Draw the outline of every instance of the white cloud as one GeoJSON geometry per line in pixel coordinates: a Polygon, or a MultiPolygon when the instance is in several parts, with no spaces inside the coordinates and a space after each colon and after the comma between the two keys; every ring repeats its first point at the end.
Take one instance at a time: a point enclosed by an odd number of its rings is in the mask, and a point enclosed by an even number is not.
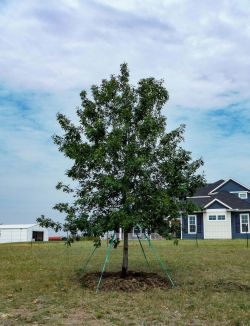
{"type": "MultiPolygon", "coordinates": [[[[15,206],[15,213],[22,206],[22,218],[30,202],[34,202],[33,209],[44,213],[46,203],[57,201],[58,196],[52,187],[60,178],[68,163],[56,150],[50,139],[50,135],[59,130],[54,116],[58,110],[74,117],[74,107],[80,104],[78,95],[81,89],[86,88],[111,74],[119,72],[119,64],[125,61],[129,63],[132,83],[143,77],[150,76],[164,78],[170,94],[170,100],[165,110],[170,129],[183,122],[187,124],[186,146],[193,151],[195,157],[203,156],[206,163],[205,170],[209,180],[230,176],[238,178],[250,185],[249,165],[250,161],[249,140],[249,131],[245,128],[234,128],[232,121],[237,118],[237,123],[244,126],[250,117],[249,99],[250,69],[249,53],[250,49],[250,8],[247,1],[202,1],[104,0],[92,1],[64,0],[24,1],[10,0],[0,4],[0,84],[1,88],[0,97],[7,100],[1,101],[1,128],[0,132],[1,144],[1,177],[5,185],[0,193],[5,199],[1,214],[13,218],[14,211],[9,207],[15,206]],[[228,115],[229,119],[216,115],[217,109],[223,109],[228,115]],[[232,124],[232,134],[229,127],[221,124],[221,119],[226,119],[228,125],[232,124]],[[14,103],[18,99],[29,108],[23,111],[19,103],[14,103]],[[234,103],[240,103],[233,112],[229,107],[234,103]],[[39,205],[35,198],[43,198],[39,205]],[[25,189],[19,197],[20,189],[25,189]],[[33,187],[32,179],[37,183],[33,187]],[[40,194],[37,186],[40,182],[40,194]]],[[[27,217],[30,222],[33,212],[27,217]]]]}
{"type": "Polygon", "coordinates": [[[13,86],[39,90],[66,90],[73,88],[84,87],[118,70],[118,65],[123,61],[129,62],[135,80],[141,76],[152,75],[165,78],[172,92],[173,104],[209,108],[214,105],[223,105],[222,99],[216,95],[223,91],[229,92],[236,90],[246,93],[250,78],[248,73],[249,33],[248,23],[250,14],[246,7],[242,8],[237,2],[230,1],[191,1],[129,1],[69,2],[28,1],[22,2],[12,1],[1,13],[1,42],[2,46],[0,66],[4,80],[13,86]]]}

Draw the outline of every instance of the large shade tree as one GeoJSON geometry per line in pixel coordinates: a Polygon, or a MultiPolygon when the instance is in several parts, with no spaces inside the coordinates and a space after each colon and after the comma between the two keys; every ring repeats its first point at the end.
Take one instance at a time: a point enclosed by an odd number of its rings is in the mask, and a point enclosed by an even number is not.
{"type": "MultiPolygon", "coordinates": [[[[66,171],[66,175],[74,181],[71,187],[59,181],[57,188],[73,195],[70,203],[60,203],[53,207],[66,215],[65,227],[72,233],[79,231],[88,231],[91,235],[99,236],[110,230],[114,230],[120,227],[124,230],[124,238],[122,264],[122,276],[126,276],[128,269],[128,234],[132,227],[139,225],[148,230],[157,229],[161,230],[166,220],[174,219],[180,216],[180,212],[185,212],[193,210],[189,202],[185,200],[187,196],[192,196],[197,188],[203,184],[204,176],[196,171],[203,165],[202,159],[192,160],[190,152],[183,149],[179,144],[183,141],[184,125],[170,132],[166,132],[166,117],[162,114],[162,110],[169,97],[168,93],[161,80],[150,78],[141,79],[136,87],[132,86],[129,82],[129,73],[127,64],[121,64],[119,76],[111,75],[110,79],[104,79],[99,86],[93,84],[90,97],[85,90],[80,93],[82,105],[76,112],[79,120],[79,124],[74,124],[65,115],[58,113],[57,119],[63,131],[63,135],[53,135],[54,142],[62,153],[73,161],[72,167],[66,171]]],[[[42,216],[38,221],[44,225],[60,228],[59,224],[42,216]]]]}

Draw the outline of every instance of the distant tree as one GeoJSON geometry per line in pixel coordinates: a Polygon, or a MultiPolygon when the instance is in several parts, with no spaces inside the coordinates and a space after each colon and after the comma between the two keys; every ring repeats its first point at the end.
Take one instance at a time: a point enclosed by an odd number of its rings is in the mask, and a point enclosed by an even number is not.
{"type": "MultiPolygon", "coordinates": [[[[103,235],[107,231],[122,227],[124,231],[123,257],[122,261],[121,276],[126,276],[128,269],[128,234],[132,227],[138,225],[148,230],[156,229],[160,230],[166,219],[174,219],[180,216],[180,211],[192,211],[192,206],[185,198],[194,194],[195,190],[204,183],[204,176],[196,172],[203,163],[201,159],[193,161],[190,153],[179,146],[183,139],[184,125],[170,132],[166,132],[166,118],[161,112],[169,97],[162,80],[151,78],[140,79],[136,88],[130,84],[127,64],[121,64],[119,76],[111,75],[110,79],[103,79],[100,86],[94,85],[90,89],[92,96],[88,97],[86,91],[81,92],[82,107],[76,111],[80,124],[75,124],[62,114],[57,114],[57,119],[64,133],[62,136],[57,135],[53,136],[54,142],[65,156],[74,161],[72,166],[65,174],[74,181],[74,188],[59,182],[57,188],[74,195],[71,203],[58,203],[54,208],[66,215],[65,228],[74,234],[79,230],[95,236],[103,235]]],[[[42,216],[38,220],[40,224],[59,228],[58,224],[42,216]]]]}

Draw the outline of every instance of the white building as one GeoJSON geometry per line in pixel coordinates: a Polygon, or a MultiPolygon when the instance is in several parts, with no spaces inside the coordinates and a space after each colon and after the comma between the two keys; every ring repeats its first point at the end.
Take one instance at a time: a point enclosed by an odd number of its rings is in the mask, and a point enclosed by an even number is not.
{"type": "Polygon", "coordinates": [[[2,224],[4,225],[0,225],[0,243],[22,242],[39,241],[48,241],[48,231],[47,229],[42,227],[37,224],[18,224],[6,225],[2,224]]]}

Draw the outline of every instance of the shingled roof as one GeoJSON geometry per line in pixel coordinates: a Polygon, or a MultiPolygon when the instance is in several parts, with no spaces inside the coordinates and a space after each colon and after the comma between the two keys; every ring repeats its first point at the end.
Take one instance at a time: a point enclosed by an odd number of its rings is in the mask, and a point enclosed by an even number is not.
{"type": "Polygon", "coordinates": [[[250,203],[244,200],[239,198],[235,195],[228,192],[221,192],[214,195],[212,195],[205,197],[193,198],[189,198],[190,202],[191,201],[203,209],[205,206],[214,200],[217,199],[221,202],[225,204],[233,209],[241,209],[239,210],[245,209],[249,210],[250,208],[250,203]]]}
{"type": "Polygon", "coordinates": [[[214,189],[224,182],[224,180],[220,179],[222,180],[219,180],[213,183],[210,183],[203,187],[197,190],[197,192],[193,195],[196,196],[206,196],[214,189]]]}
{"type": "Polygon", "coordinates": [[[244,189],[249,190],[250,188],[247,188],[238,182],[233,179],[229,179],[225,181],[221,179],[213,183],[210,183],[201,188],[197,190],[193,197],[189,197],[188,200],[192,202],[202,209],[209,208],[211,204],[217,201],[222,205],[229,209],[238,210],[250,210],[250,200],[242,199],[238,197],[237,193],[231,193],[228,191],[218,191],[223,185],[230,181],[232,181],[238,184],[244,189]],[[217,190],[215,191],[212,190],[217,190]]]}

